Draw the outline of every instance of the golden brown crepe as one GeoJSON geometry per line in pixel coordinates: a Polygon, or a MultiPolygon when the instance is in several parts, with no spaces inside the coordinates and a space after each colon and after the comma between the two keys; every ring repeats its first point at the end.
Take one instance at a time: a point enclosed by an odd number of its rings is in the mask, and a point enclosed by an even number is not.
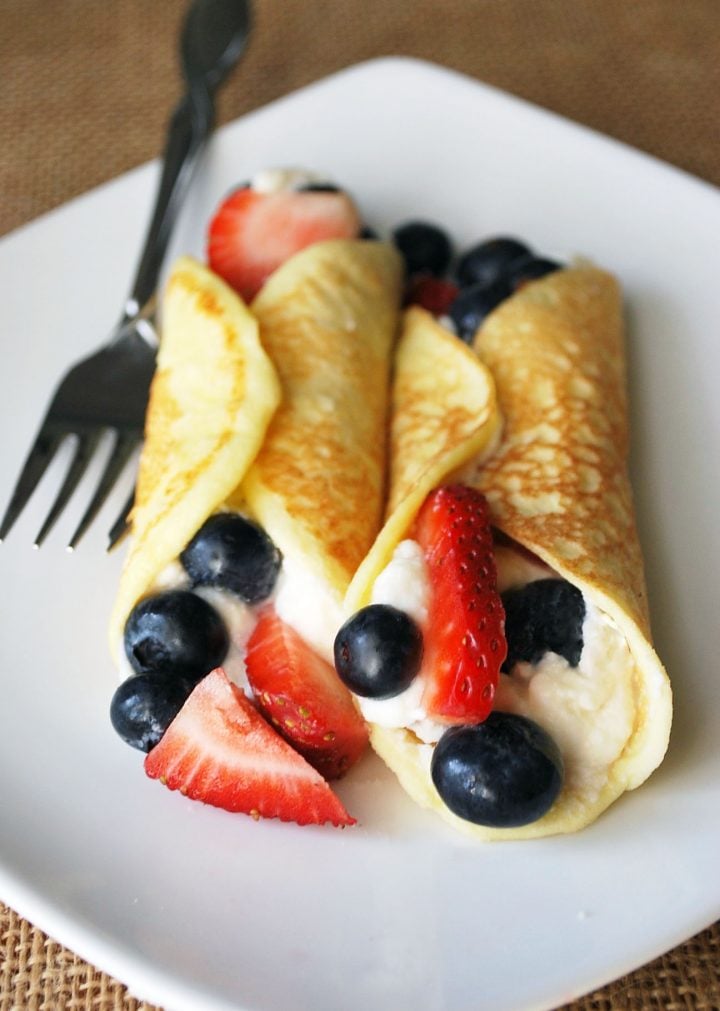
{"type": "Polygon", "coordinates": [[[405,535],[427,494],[450,474],[472,459],[484,459],[497,444],[501,428],[501,418],[492,376],[470,349],[437,323],[431,314],[418,306],[406,310],[401,336],[396,350],[390,433],[391,477],[385,523],[371,550],[360,566],[346,594],[345,611],[350,614],[369,603],[373,582],[390,560],[396,546],[405,535]]]}
{"type": "Polygon", "coordinates": [[[132,514],[132,541],[122,574],[110,622],[110,648],[117,657],[125,621],[136,602],[148,592],[160,574],[179,554],[204,521],[235,489],[260,447],[268,425],[280,399],[280,385],[272,363],[260,343],[257,322],[239,297],[220,278],[196,261],[184,256],[175,263],[164,292],[162,338],[146,416],[145,435],[132,514]]]}
{"type": "Polygon", "coordinates": [[[283,553],[322,580],[340,605],[352,576],[372,544],[381,523],[385,490],[386,440],[391,355],[395,340],[403,272],[399,254],[388,243],[335,240],[316,244],[291,259],[270,278],[253,303],[252,310],[259,321],[263,344],[276,364],[283,389],[283,401],[271,425],[262,448],[240,489],[251,511],[283,553]]]}
{"type": "Polygon", "coordinates": [[[149,405],[136,504],[132,518],[133,537],[111,621],[111,644],[116,651],[129,613],[212,513],[222,508],[241,509],[259,521],[282,552],[317,574],[340,602],[355,567],[368,550],[379,526],[385,475],[385,433],[390,361],[397,323],[402,273],[398,252],[384,243],[334,239],[311,246],[292,257],[271,276],[250,310],[217,276],[185,257],[171,274],[164,305],[162,342],[149,405]]]}
{"type": "MultiPolygon", "coordinates": [[[[488,316],[475,338],[474,349],[493,375],[505,427],[498,451],[488,460],[476,461],[465,470],[463,479],[486,493],[495,526],[548,564],[555,572],[581,589],[587,601],[612,620],[629,647],[629,665],[614,693],[629,713],[629,731],[617,756],[591,788],[572,776],[549,812],[542,819],[520,828],[498,829],[476,826],[453,815],[439,797],[430,777],[431,748],[405,729],[371,728],[372,744],[416,801],[434,810],[459,829],[481,839],[526,838],[576,830],[590,823],[624,791],[638,787],[662,761],[668,742],[672,709],[669,680],[651,644],[643,568],[627,471],[628,429],[621,299],[616,281],[608,274],[589,265],[560,271],[530,283],[488,316]]],[[[430,397],[439,413],[446,393],[440,383],[416,387],[419,397],[430,397]]],[[[382,553],[385,559],[409,528],[415,510],[409,510],[382,553]]],[[[367,601],[368,585],[351,587],[351,605],[367,601]]],[[[403,479],[408,464],[393,457],[392,471],[403,479]]],[[[399,382],[413,383],[415,378],[399,369],[399,382]]],[[[365,567],[362,572],[371,580],[379,569],[365,567]]],[[[437,485],[449,477],[449,471],[435,474],[437,485]]]]}

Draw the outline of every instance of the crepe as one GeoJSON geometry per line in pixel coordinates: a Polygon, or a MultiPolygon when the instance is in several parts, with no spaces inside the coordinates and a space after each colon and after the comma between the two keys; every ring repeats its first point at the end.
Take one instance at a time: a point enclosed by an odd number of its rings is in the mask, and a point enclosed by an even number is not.
{"type": "Polygon", "coordinates": [[[316,244],[291,259],[271,277],[254,301],[251,309],[260,323],[261,339],[278,368],[284,397],[263,445],[239,493],[286,558],[319,579],[340,607],[352,576],[372,544],[381,523],[385,491],[386,441],[391,354],[395,342],[403,272],[399,254],[388,244],[372,241],[335,240],[316,244]]]}
{"type": "MultiPolygon", "coordinates": [[[[490,314],[475,337],[474,349],[493,375],[505,427],[498,450],[490,459],[473,462],[463,473],[464,482],[482,490],[488,499],[494,525],[580,589],[588,603],[610,618],[629,646],[630,662],[619,691],[630,727],[619,752],[596,782],[567,781],[554,805],[541,819],[519,828],[498,829],[474,825],[455,816],[440,799],[430,777],[431,748],[405,729],[371,728],[371,743],[416,802],[434,810],[458,829],[480,839],[527,838],[577,830],[590,823],[621,794],[640,785],[661,762],[669,739],[672,704],[668,677],[652,646],[642,561],[627,470],[628,428],[622,311],[618,284],[610,275],[589,265],[562,270],[530,283],[490,314]]],[[[411,525],[415,510],[408,510],[383,552],[386,558],[411,525]]],[[[419,394],[431,397],[440,411],[444,392],[439,384],[426,386],[419,394]]],[[[368,598],[369,585],[352,587],[351,605],[368,598]]],[[[408,464],[393,457],[392,470],[401,482],[408,464]]],[[[435,472],[436,483],[443,483],[450,474],[435,472]]]]}
{"type": "Polygon", "coordinates": [[[165,297],[163,335],[150,398],[132,527],[133,542],[120,581],[110,632],[113,649],[117,651],[127,616],[137,601],[150,592],[206,519],[219,509],[241,510],[259,522],[282,552],[307,568],[341,601],[354,568],[368,550],[379,527],[385,476],[385,431],[391,350],[394,342],[402,273],[399,256],[391,246],[377,242],[333,240],[311,246],[292,257],[271,276],[249,311],[236,294],[207,269],[185,258],[173,270],[165,297]]]}
{"type": "Polygon", "coordinates": [[[146,594],[169,563],[174,561],[207,517],[233,492],[259,449],[272,416],[280,402],[280,385],[273,365],[260,343],[257,322],[239,297],[218,276],[187,256],[176,261],[163,294],[162,337],[146,415],[145,436],[131,517],[132,537],[110,621],[110,644],[113,655],[118,658],[125,621],[136,602],[146,594]]]}
{"type": "Polygon", "coordinates": [[[386,520],[371,550],[358,569],[345,597],[345,610],[349,615],[369,603],[373,582],[392,557],[394,549],[406,534],[429,491],[472,459],[484,459],[497,445],[502,423],[492,375],[471,350],[435,321],[431,314],[419,307],[412,307],[406,311],[395,358],[390,435],[391,478],[386,509],[386,520]]]}

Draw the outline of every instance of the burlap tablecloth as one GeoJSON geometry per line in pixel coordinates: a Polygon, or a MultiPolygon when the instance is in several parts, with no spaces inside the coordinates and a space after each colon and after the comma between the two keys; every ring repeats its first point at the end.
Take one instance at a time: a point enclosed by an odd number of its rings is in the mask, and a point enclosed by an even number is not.
{"type": "MultiPolygon", "coordinates": [[[[426,58],[467,73],[611,135],[720,185],[720,3],[716,0],[334,0],[255,0],[255,31],[251,49],[221,97],[219,118],[222,123],[344,66],[379,55],[404,54],[426,58]]],[[[0,0],[0,234],[158,154],[168,111],[180,91],[174,43],[186,0],[0,0]]],[[[8,908],[0,905],[0,1011],[65,1009],[95,1011],[150,1009],[130,996],[124,987],[52,940],[8,908]]],[[[575,1011],[667,1009],[709,1011],[720,1009],[720,923],[715,925],[649,965],[569,1006],[575,1011]]]]}

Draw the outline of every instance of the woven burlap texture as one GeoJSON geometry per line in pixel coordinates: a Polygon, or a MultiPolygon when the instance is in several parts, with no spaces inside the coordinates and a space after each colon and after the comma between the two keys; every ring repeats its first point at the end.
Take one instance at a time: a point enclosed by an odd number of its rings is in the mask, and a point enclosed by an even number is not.
{"type": "MultiPolygon", "coordinates": [[[[401,54],[429,59],[464,72],[617,138],[720,185],[720,150],[716,142],[720,110],[720,12],[717,0],[448,0],[282,0],[256,0],[253,45],[220,98],[220,124],[344,66],[377,56],[401,54]]],[[[0,235],[159,153],[168,112],[180,90],[174,42],[186,0],[2,0],[0,7],[0,65],[4,90],[0,113],[0,235]]],[[[124,988],[0,904],[0,1011],[150,1011],[150,1006],[133,999],[124,988]]],[[[634,973],[567,1006],[575,1011],[720,1011],[720,925],[716,925],[634,973]]]]}
{"type": "MultiPolygon", "coordinates": [[[[155,1007],[132,998],[120,983],[97,971],[7,908],[0,906],[0,1011],[148,1011],[153,1011],[155,1007]]],[[[720,923],[638,971],[565,1007],[564,1011],[717,1011],[720,1007],[720,923]]]]}
{"type": "MultiPolygon", "coordinates": [[[[312,0],[254,0],[255,30],[249,53],[221,97],[219,119],[222,123],[344,66],[380,55],[404,54],[436,61],[547,107],[720,184],[717,125],[720,120],[720,19],[717,0],[448,0],[312,0]]],[[[0,233],[158,154],[168,110],[180,92],[174,41],[186,0],[63,0],[52,5],[52,32],[47,0],[2,0],[0,7],[0,66],[5,90],[0,110],[0,233]]]]}

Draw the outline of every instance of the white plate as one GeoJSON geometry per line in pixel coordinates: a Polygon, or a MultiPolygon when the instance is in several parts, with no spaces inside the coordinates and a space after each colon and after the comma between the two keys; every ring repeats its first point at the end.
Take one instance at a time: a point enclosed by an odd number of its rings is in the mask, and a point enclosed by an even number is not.
{"type": "MultiPolygon", "coordinates": [[[[372,223],[386,228],[416,215],[445,222],[461,246],[494,233],[518,234],[546,253],[582,251],[622,277],[630,310],[635,486],[658,644],[675,683],[677,716],[665,766],[640,790],[621,799],[597,824],[575,837],[517,844],[471,845],[413,806],[375,760],[369,759],[339,790],[362,827],[344,832],[253,821],[188,802],[143,776],[140,756],[115,738],[105,713],[115,684],[104,632],[121,558],[103,556],[104,533],[125,496],[121,488],[74,557],[62,549],[97,469],[46,546],[35,554],[29,546],[59,482],[57,466],[1,550],[2,692],[0,703],[0,894],[9,904],[86,958],[128,983],[134,993],[178,1011],[242,1008],[254,1011],[419,1011],[548,1008],[639,966],[720,916],[720,720],[719,631],[715,598],[720,559],[717,513],[720,424],[717,262],[720,204],[717,191],[656,161],[463,77],[414,61],[389,58],[350,69],[224,128],[211,146],[173,246],[201,254],[204,222],[222,193],[263,165],[297,164],[326,170],[354,190],[372,223]]],[[[3,307],[0,454],[5,499],[55,378],[67,362],[103,338],[124,298],[154,189],[157,167],[147,165],[24,228],[0,244],[3,307]]]]}

